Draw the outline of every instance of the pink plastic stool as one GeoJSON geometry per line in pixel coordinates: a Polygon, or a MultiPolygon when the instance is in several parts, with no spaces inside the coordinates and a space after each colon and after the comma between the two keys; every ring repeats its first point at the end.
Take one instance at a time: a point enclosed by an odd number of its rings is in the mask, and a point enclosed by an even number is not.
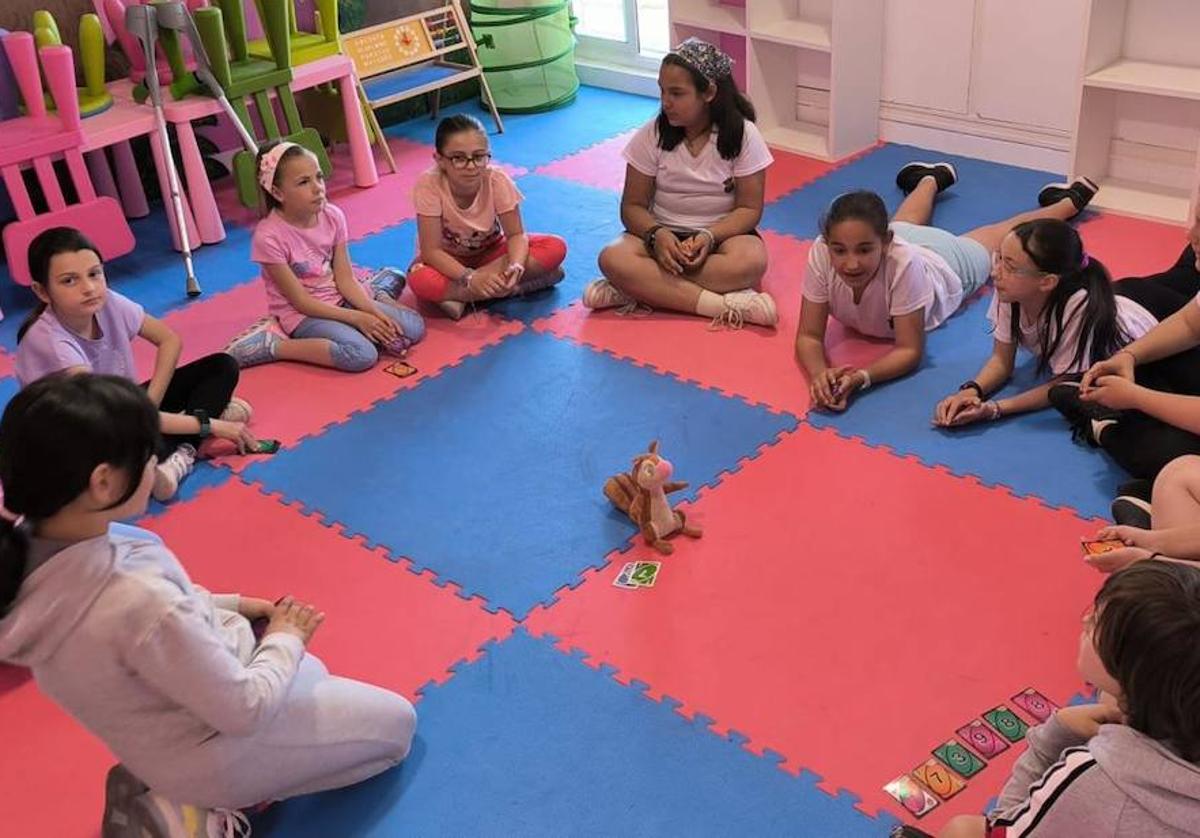
{"type": "Polygon", "coordinates": [[[39,233],[54,226],[77,227],[97,245],[104,260],[114,259],[133,250],[135,240],[118,202],[111,197],[97,197],[81,151],[84,142],[76,92],[71,49],[65,46],[49,46],[40,50],[41,64],[58,110],[53,116],[47,113],[34,39],[30,33],[21,32],[4,35],[2,43],[24,101],[27,115],[0,122],[0,172],[19,219],[4,227],[3,242],[10,270],[16,282],[27,285],[31,282],[27,258],[28,246],[39,233]],[[31,165],[35,171],[49,208],[40,214],[33,205],[22,176],[22,168],[31,165]],[[59,154],[65,159],[79,203],[67,205],[52,162],[59,154]]]}

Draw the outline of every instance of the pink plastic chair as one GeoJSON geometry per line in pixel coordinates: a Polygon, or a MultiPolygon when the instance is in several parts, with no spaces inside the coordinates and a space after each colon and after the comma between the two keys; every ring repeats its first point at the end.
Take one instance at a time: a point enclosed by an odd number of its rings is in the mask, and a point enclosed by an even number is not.
{"type": "Polygon", "coordinates": [[[3,243],[10,271],[17,283],[30,285],[27,254],[30,243],[41,231],[58,226],[77,227],[97,245],[104,260],[113,259],[133,251],[135,240],[118,202],[110,197],[98,197],[82,155],[83,136],[76,92],[71,50],[65,46],[47,46],[40,51],[41,65],[57,108],[55,115],[47,112],[33,35],[22,31],[5,35],[1,42],[15,76],[27,115],[0,122],[0,171],[18,218],[3,229],[3,243]],[[48,205],[45,212],[36,211],[22,176],[22,168],[32,165],[48,205]],[[60,154],[65,160],[79,203],[67,204],[52,163],[60,154]]]}

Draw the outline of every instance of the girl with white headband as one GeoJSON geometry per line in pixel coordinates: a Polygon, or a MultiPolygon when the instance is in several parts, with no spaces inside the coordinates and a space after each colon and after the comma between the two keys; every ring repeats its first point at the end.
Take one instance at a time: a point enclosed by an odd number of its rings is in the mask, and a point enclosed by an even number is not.
{"type": "Polygon", "coordinates": [[[348,253],[348,229],[344,212],[326,200],[324,178],[315,155],[298,144],[283,141],[261,147],[258,158],[258,176],[266,213],[253,232],[250,258],[261,265],[272,318],[237,339],[226,349],[245,367],[277,360],[292,360],[349,371],[363,371],[375,365],[380,350],[400,356],[424,336],[425,326],[418,312],[395,303],[405,284],[403,273],[384,268],[364,281],[355,277],[348,253]],[[283,337],[276,330],[271,320],[277,321],[283,337]]]}
{"type": "Polygon", "coordinates": [[[593,309],[616,307],[631,311],[643,306],[696,314],[736,328],[745,322],[773,328],[779,318],[771,295],[757,290],[767,267],[767,249],[755,230],[763,211],[766,169],[774,160],[754,122],[754,107],[738,90],[732,76],[733,60],[713,45],[690,37],[664,58],[659,73],[662,111],[635,134],[623,153],[628,164],[620,210],[626,233],[603,250],[598,261],[604,277],[589,284],[583,295],[583,305],[593,309]]]}

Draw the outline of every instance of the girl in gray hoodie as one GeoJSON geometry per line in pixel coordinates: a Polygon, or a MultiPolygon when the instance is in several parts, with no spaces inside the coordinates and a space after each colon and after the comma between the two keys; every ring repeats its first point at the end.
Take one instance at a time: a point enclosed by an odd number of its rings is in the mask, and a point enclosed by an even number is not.
{"type": "Polygon", "coordinates": [[[152,537],[110,534],[109,523],[144,513],[153,481],[159,419],[147,395],[131,381],[111,376],[55,374],[29,385],[10,402],[0,421],[0,476],[7,508],[17,520],[0,519],[0,660],[30,668],[41,689],[104,742],[122,762],[108,774],[103,838],[164,838],[230,835],[249,828],[237,810],[259,803],[354,784],[400,763],[408,753],[415,726],[414,708],[403,697],[371,685],[333,676],[304,647],[325,615],[287,597],[277,604],[235,595],[214,596],[193,584],[172,553],[152,537]],[[250,619],[267,621],[261,641],[256,641],[250,619]]]}
{"type": "Polygon", "coordinates": [[[1200,835],[1200,667],[1200,569],[1192,564],[1146,559],[1108,577],[1084,619],[1077,664],[1081,675],[1111,699],[1097,704],[1064,708],[1028,734],[1028,749],[1018,761],[990,817],[960,816],[947,823],[939,838],[1177,838],[1200,835]]]}

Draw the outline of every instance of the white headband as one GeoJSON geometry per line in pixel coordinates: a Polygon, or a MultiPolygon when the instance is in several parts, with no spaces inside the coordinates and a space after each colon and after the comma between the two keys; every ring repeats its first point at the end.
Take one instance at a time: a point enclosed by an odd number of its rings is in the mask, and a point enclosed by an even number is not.
{"type": "Polygon", "coordinates": [[[262,158],[260,162],[258,180],[263,189],[269,193],[274,183],[276,171],[280,160],[285,153],[292,148],[300,147],[296,143],[284,141],[272,147],[262,158]]]}

